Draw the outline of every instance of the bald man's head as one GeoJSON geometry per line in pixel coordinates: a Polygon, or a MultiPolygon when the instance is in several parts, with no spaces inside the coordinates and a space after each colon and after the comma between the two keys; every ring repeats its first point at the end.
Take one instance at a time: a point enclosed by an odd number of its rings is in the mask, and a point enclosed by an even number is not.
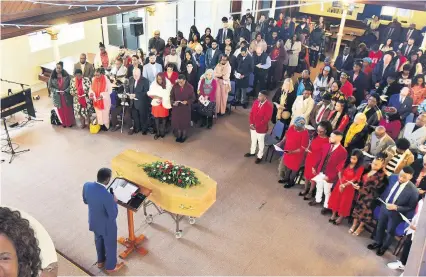
{"type": "Polygon", "coordinates": [[[377,126],[375,129],[375,133],[378,138],[383,138],[381,137],[385,136],[386,132],[386,128],[383,126],[377,126]]]}

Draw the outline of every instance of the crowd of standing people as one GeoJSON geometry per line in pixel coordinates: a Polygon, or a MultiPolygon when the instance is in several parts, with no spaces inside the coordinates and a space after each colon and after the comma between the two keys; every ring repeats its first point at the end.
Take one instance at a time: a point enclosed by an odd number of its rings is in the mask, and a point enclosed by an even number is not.
{"type": "MultiPolygon", "coordinates": [[[[366,32],[352,47],[346,46],[335,60],[327,56],[326,37],[327,24],[321,16],[315,24],[307,16],[302,16],[299,22],[281,13],[278,18],[268,18],[263,14],[256,20],[249,10],[239,21],[222,17],[223,26],[214,35],[209,27],[201,34],[196,26],[192,26],[186,39],[181,31],[164,41],[157,29],[149,42],[147,56],[140,48],[131,56],[123,46],[117,55],[111,55],[101,42],[93,66],[86,61],[86,55],[82,54],[71,77],[59,62],[49,81],[49,89],[63,127],[71,127],[79,117],[83,128],[90,123],[94,112],[101,130],[117,131],[122,126],[118,120],[119,116],[131,135],[140,132],[146,136],[151,129],[155,139],[164,138],[170,125],[178,143],[186,141],[190,125],[212,128],[213,118],[223,116],[229,108],[228,94],[232,91],[234,95],[231,105],[247,108],[250,96],[257,96],[252,105],[249,120],[251,147],[245,157],[256,156],[256,164],[262,162],[266,145],[270,123],[281,130],[275,146],[282,149],[279,167],[279,182],[286,188],[294,187],[298,175],[303,175],[306,184],[299,195],[312,206],[322,205],[321,214],[331,213],[330,223],[338,225],[349,216],[354,222],[348,233],[358,236],[376,220],[375,242],[367,246],[382,256],[389,247],[397,227],[403,220],[400,214],[412,218],[417,216],[426,191],[426,89],[425,85],[426,57],[418,47],[422,39],[421,32],[413,24],[403,29],[397,19],[383,27],[376,16],[366,25],[366,32]],[[310,68],[321,66],[318,76],[311,76],[310,68]],[[374,219],[373,212],[376,207],[381,207],[378,218],[374,219]],[[272,101],[268,100],[269,92],[273,92],[272,101]],[[301,73],[297,79],[295,73],[301,73]]],[[[406,260],[404,256],[399,262],[388,266],[403,269],[406,260]]],[[[414,219],[408,230],[416,230],[414,219]]]]}

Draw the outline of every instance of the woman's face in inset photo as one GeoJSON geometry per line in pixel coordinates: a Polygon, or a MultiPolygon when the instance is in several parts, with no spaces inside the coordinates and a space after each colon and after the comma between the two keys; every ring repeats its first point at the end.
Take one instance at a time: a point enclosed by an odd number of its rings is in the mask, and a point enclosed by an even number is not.
{"type": "Polygon", "coordinates": [[[18,260],[16,250],[13,244],[9,239],[9,238],[2,234],[0,234],[0,276],[5,277],[18,277],[18,260]]]}

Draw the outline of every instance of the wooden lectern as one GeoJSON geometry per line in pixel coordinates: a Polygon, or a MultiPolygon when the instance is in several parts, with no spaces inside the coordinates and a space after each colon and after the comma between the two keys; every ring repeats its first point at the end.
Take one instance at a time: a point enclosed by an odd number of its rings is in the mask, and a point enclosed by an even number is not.
{"type": "MultiPolygon", "coordinates": [[[[134,251],[138,252],[142,256],[147,255],[148,251],[140,245],[146,237],[142,234],[136,237],[134,229],[134,212],[137,212],[140,206],[142,206],[146,198],[151,194],[152,190],[151,190],[140,185],[137,185],[139,189],[128,203],[124,203],[118,200],[117,203],[121,206],[127,209],[128,228],[129,236],[128,238],[122,237],[117,238],[119,243],[126,247],[126,250],[119,254],[120,258],[124,259],[134,251]],[[138,199],[138,196],[144,196],[138,199]],[[139,200],[144,199],[141,201],[139,200]]],[[[136,185],[130,181],[124,178],[120,177],[119,179],[123,179],[132,184],[136,185]]]]}

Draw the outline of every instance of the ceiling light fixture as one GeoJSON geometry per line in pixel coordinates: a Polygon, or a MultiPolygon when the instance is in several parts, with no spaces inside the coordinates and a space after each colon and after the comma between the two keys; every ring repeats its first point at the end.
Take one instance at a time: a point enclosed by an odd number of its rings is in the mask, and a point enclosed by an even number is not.
{"type": "Polygon", "coordinates": [[[98,12],[101,8],[101,7],[100,5],[97,10],[98,12]]]}
{"type": "Polygon", "coordinates": [[[85,8],[86,12],[88,9],[86,5],[85,8]]]}
{"type": "Polygon", "coordinates": [[[121,10],[121,7],[119,6],[116,7],[120,10],[121,10]]]}

